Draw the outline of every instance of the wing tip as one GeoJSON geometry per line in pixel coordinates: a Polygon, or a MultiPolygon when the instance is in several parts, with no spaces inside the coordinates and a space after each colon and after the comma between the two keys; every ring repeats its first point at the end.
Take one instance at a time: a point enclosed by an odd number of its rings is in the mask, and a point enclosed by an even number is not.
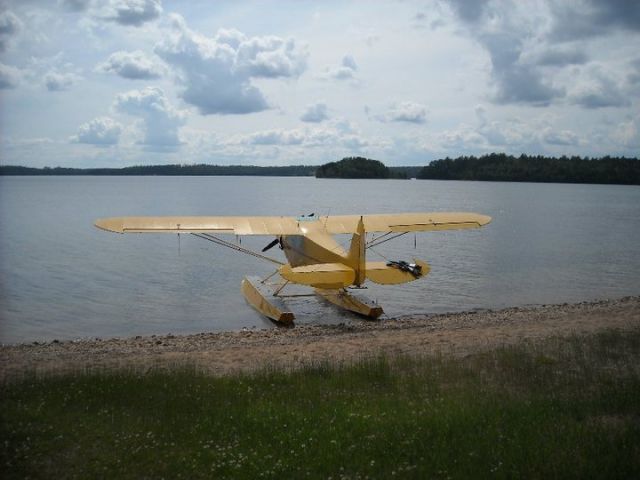
{"type": "Polygon", "coordinates": [[[492,222],[492,217],[487,215],[478,214],[478,223],[480,227],[484,226],[492,222]]]}
{"type": "Polygon", "coordinates": [[[99,219],[95,221],[94,226],[102,230],[115,233],[123,233],[123,222],[121,218],[112,217],[108,218],[99,219]]]}

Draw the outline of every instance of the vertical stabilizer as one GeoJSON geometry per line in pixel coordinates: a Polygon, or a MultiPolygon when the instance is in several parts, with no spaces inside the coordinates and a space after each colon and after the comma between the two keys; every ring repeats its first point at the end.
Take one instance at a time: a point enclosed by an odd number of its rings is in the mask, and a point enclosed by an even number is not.
{"type": "Polygon", "coordinates": [[[360,216],[356,231],[352,237],[348,257],[348,266],[354,269],[355,273],[354,285],[360,286],[364,283],[366,276],[365,265],[366,261],[365,256],[365,246],[366,238],[363,220],[360,216]]]}

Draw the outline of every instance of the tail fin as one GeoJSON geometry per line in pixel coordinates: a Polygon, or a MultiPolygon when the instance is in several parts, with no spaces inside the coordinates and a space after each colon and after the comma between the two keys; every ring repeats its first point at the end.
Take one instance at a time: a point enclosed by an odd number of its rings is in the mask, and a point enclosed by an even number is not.
{"type": "Polygon", "coordinates": [[[366,276],[366,256],[365,252],[366,248],[366,235],[362,218],[361,216],[357,226],[356,232],[353,234],[348,255],[348,264],[355,272],[354,285],[360,286],[364,283],[366,276]]]}

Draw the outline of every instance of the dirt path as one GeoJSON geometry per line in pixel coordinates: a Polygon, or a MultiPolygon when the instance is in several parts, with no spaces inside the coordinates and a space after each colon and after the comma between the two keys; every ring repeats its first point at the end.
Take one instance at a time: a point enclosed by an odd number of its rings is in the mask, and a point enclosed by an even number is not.
{"type": "Polygon", "coordinates": [[[250,371],[268,365],[279,365],[291,368],[315,361],[349,361],[381,353],[419,355],[442,353],[462,355],[530,339],[591,333],[606,329],[640,329],[640,296],[613,300],[572,304],[511,308],[502,310],[434,315],[407,316],[378,322],[363,321],[350,325],[328,326],[302,326],[290,329],[255,330],[175,336],[171,335],[115,339],[54,342],[0,347],[0,381],[18,378],[28,371],[40,374],[104,369],[118,367],[144,370],[190,364],[210,373],[219,375],[239,371],[250,371]]]}

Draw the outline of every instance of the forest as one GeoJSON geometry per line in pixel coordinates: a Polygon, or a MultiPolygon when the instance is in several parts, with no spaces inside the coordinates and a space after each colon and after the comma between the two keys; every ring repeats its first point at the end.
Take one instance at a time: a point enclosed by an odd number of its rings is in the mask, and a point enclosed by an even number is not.
{"type": "Polygon", "coordinates": [[[606,156],[599,158],[572,156],[553,157],[521,155],[514,156],[503,153],[493,153],[480,156],[464,156],[435,160],[425,166],[386,166],[383,162],[362,157],[348,157],[321,165],[262,166],[244,165],[232,165],[228,166],[204,164],[182,165],[177,164],[169,165],[134,166],[121,168],[80,168],[52,167],[36,168],[20,166],[0,166],[0,175],[81,175],[142,176],[147,175],[186,176],[314,176],[318,178],[423,179],[566,183],[619,184],[640,185],[640,161],[636,158],[606,156]]]}
{"type": "Polygon", "coordinates": [[[74,168],[54,167],[35,168],[19,166],[0,166],[0,175],[82,175],[133,176],[153,175],[176,176],[313,176],[317,167],[301,165],[287,166],[255,166],[235,165],[227,166],[200,164],[188,165],[171,164],[173,165],[160,165],[138,166],[119,168],[74,168]]]}
{"type": "Polygon", "coordinates": [[[640,184],[640,163],[637,158],[613,157],[608,156],[592,159],[575,156],[550,157],[521,155],[517,157],[500,153],[494,153],[478,157],[472,156],[463,156],[453,159],[447,158],[433,161],[418,172],[417,179],[502,181],[522,182],[577,183],[606,184],[640,184]]]}
{"type": "Polygon", "coordinates": [[[316,178],[342,178],[353,179],[360,178],[377,179],[400,178],[407,178],[405,172],[401,170],[391,169],[385,166],[381,161],[369,159],[361,157],[346,157],[339,161],[335,162],[330,162],[321,166],[316,169],[315,174],[316,178]]]}

